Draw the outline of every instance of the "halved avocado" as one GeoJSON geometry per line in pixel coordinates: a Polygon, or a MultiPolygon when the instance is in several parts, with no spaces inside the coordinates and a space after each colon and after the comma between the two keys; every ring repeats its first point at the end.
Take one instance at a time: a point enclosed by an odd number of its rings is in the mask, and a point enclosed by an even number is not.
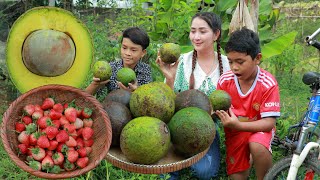
{"type": "Polygon", "coordinates": [[[58,84],[67,85],[79,88],[83,86],[86,79],[90,71],[93,55],[93,45],[90,33],[86,26],[70,12],[60,8],[52,7],[37,7],[27,11],[18,18],[13,25],[8,36],[6,52],[7,55],[6,60],[9,74],[14,84],[21,93],[23,93],[39,86],[50,84],[58,84]]]}

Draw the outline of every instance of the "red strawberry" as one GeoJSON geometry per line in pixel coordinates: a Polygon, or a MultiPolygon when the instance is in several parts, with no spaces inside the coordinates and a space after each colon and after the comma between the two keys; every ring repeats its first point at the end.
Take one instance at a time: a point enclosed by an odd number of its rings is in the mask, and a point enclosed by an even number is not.
{"type": "Polygon", "coordinates": [[[35,106],[33,104],[29,104],[23,107],[23,114],[28,115],[26,116],[31,116],[34,112],[35,110],[35,106]]]}
{"type": "Polygon", "coordinates": [[[85,147],[85,148],[87,152],[87,156],[89,156],[89,155],[92,151],[92,147],[85,147]]]}
{"type": "Polygon", "coordinates": [[[40,161],[44,158],[46,154],[44,149],[42,148],[36,147],[38,148],[32,148],[31,150],[32,156],[35,160],[40,161]]]}
{"type": "Polygon", "coordinates": [[[53,151],[51,150],[47,150],[46,152],[46,156],[48,156],[52,157],[53,153],[53,151]]]}
{"type": "Polygon", "coordinates": [[[70,104],[66,103],[64,105],[63,103],[63,108],[66,109],[70,106],[68,105],[70,104]]]}
{"type": "Polygon", "coordinates": [[[81,128],[77,130],[77,135],[78,137],[82,137],[82,134],[83,128],[81,128]]]}
{"type": "Polygon", "coordinates": [[[56,136],[56,140],[60,143],[64,143],[69,140],[69,136],[67,132],[64,130],[60,130],[58,134],[56,136]]]}
{"type": "Polygon", "coordinates": [[[66,119],[67,118],[63,115],[59,120],[61,125],[63,126],[63,125],[71,123],[66,119]]]}
{"type": "Polygon", "coordinates": [[[87,149],[84,147],[80,148],[76,151],[78,152],[80,157],[84,157],[88,156],[87,149]]]}
{"type": "Polygon", "coordinates": [[[90,118],[86,119],[83,119],[83,124],[84,122],[83,126],[86,127],[92,127],[93,124],[93,120],[90,118]]]}
{"type": "Polygon", "coordinates": [[[52,120],[52,122],[53,126],[54,126],[59,129],[61,124],[60,120],[52,120]]]}
{"type": "Polygon", "coordinates": [[[82,114],[82,109],[78,107],[75,107],[75,108],[77,112],[77,117],[80,117],[82,114]]]}
{"type": "Polygon", "coordinates": [[[66,154],[67,160],[72,163],[73,163],[77,161],[79,155],[77,151],[73,150],[68,150],[66,154]]]}
{"type": "Polygon", "coordinates": [[[35,121],[44,116],[43,113],[43,111],[40,111],[36,110],[32,115],[32,119],[35,121]]]}
{"type": "Polygon", "coordinates": [[[84,118],[90,118],[91,116],[93,111],[92,110],[92,109],[85,107],[82,112],[83,119],[84,118]]]}
{"type": "Polygon", "coordinates": [[[35,111],[42,111],[43,113],[43,110],[39,104],[35,104],[37,105],[34,105],[35,111]]]}
{"type": "Polygon", "coordinates": [[[51,117],[46,116],[42,116],[44,117],[39,118],[36,123],[37,123],[38,126],[42,129],[44,129],[48,126],[52,124],[52,122],[50,118],[51,117]]]}
{"type": "Polygon", "coordinates": [[[26,129],[26,127],[24,123],[20,122],[16,122],[15,125],[15,130],[19,133],[20,133],[26,129]]]}
{"type": "Polygon", "coordinates": [[[77,143],[75,139],[71,136],[69,136],[69,140],[66,142],[64,143],[69,147],[76,147],[77,145],[77,143]]]}
{"type": "Polygon", "coordinates": [[[44,170],[45,170],[49,171],[51,167],[52,168],[54,165],[54,163],[51,157],[49,156],[45,156],[45,158],[43,159],[41,163],[43,171],[44,170]]]}
{"type": "Polygon", "coordinates": [[[24,116],[20,119],[25,123],[23,124],[27,125],[33,122],[30,116],[24,116]]]}
{"type": "Polygon", "coordinates": [[[54,126],[47,126],[45,129],[46,134],[49,139],[51,140],[56,137],[56,136],[59,132],[58,128],[54,126]]]}
{"type": "MultiPolygon", "coordinates": [[[[50,173],[59,174],[62,170],[60,166],[59,165],[55,165],[51,168],[50,169],[49,173],[50,171],[50,173]]],[[[61,164],[61,166],[62,166],[62,165],[61,164]]]]}
{"type": "Polygon", "coordinates": [[[62,113],[58,112],[53,109],[51,109],[49,113],[49,117],[53,120],[60,119],[62,117],[62,113]]]}
{"type": "Polygon", "coordinates": [[[50,143],[47,137],[47,136],[42,135],[42,136],[39,137],[37,141],[37,145],[41,148],[48,148],[50,145],[50,143]]]}
{"type": "Polygon", "coordinates": [[[42,109],[45,110],[52,108],[53,108],[53,107],[55,103],[53,98],[47,97],[49,98],[45,98],[41,106],[42,109]]]}
{"type": "Polygon", "coordinates": [[[39,132],[36,132],[32,133],[29,137],[29,141],[30,145],[36,145],[37,143],[38,138],[40,137],[40,133],[39,132]]]}
{"type": "Polygon", "coordinates": [[[75,169],[75,165],[67,160],[66,160],[63,166],[66,171],[73,171],[75,169]]]}
{"type": "MultiPolygon", "coordinates": [[[[35,148],[33,147],[35,146],[29,146],[28,148],[27,155],[31,157],[32,157],[32,155],[31,149],[35,148]]],[[[32,158],[32,159],[33,159],[34,158],[32,158]]]]}
{"type": "Polygon", "coordinates": [[[76,163],[78,167],[83,168],[87,166],[89,161],[89,158],[87,157],[81,157],[83,158],[79,158],[76,163]]]}
{"type": "Polygon", "coordinates": [[[56,149],[59,143],[55,140],[51,140],[50,142],[49,140],[50,146],[49,145],[48,150],[52,150],[52,151],[56,149]]]}
{"type": "Polygon", "coordinates": [[[24,144],[20,144],[18,145],[19,151],[19,153],[23,154],[27,154],[28,152],[28,145],[24,144]]]}
{"type": "Polygon", "coordinates": [[[63,105],[60,103],[56,103],[58,104],[54,104],[53,109],[57,112],[63,113],[64,109],[63,105]]]}
{"type": "Polygon", "coordinates": [[[77,144],[77,148],[80,148],[84,147],[84,142],[82,138],[77,138],[76,140],[77,144]]]}
{"type": "Polygon", "coordinates": [[[22,131],[18,136],[18,141],[23,144],[29,145],[29,137],[30,135],[26,132],[28,131],[22,131]]]}
{"type": "Polygon", "coordinates": [[[41,171],[41,163],[39,161],[31,160],[33,161],[29,161],[28,164],[31,168],[37,171],[41,171]]]}
{"type": "Polygon", "coordinates": [[[68,133],[72,133],[75,132],[76,128],[74,124],[65,124],[63,129],[67,131],[68,133]]]}
{"type": "Polygon", "coordinates": [[[94,132],[92,128],[88,127],[84,127],[82,131],[82,136],[84,140],[86,140],[90,139],[93,135],[94,132]]]}
{"type": "Polygon", "coordinates": [[[53,159],[54,164],[59,165],[61,165],[64,161],[64,157],[62,153],[61,152],[57,152],[55,153],[54,153],[52,157],[53,159]]]}
{"type": "Polygon", "coordinates": [[[92,146],[94,142],[93,139],[89,139],[87,140],[83,140],[85,148],[86,147],[91,147],[92,146]]]}
{"type": "Polygon", "coordinates": [[[68,149],[67,145],[64,144],[66,143],[59,143],[56,149],[56,152],[66,152],[68,149]]]}
{"type": "Polygon", "coordinates": [[[75,122],[77,117],[77,113],[76,109],[72,107],[67,107],[69,108],[65,109],[64,114],[66,118],[70,123],[74,123],[75,122]]]}
{"type": "Polygon", "coordinates": [[[29,134],[33,133],[37,131],[37,127],[35,123],[31,123],[26,126],[26,130],[28,133],[29,134]]]}

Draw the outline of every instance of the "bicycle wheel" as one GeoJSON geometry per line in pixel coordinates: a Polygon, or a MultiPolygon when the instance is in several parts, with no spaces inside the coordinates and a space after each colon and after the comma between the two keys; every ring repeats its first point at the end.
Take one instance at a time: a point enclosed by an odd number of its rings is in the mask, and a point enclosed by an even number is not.
{"type": "MultiPolygon", "coordinates": [[[[292,155],[282,159],[275,164],[274,165],[268,172],[264,178],[264,180],[286,180],[290,166],[292,159],[292,155]]],[[[320,179],[320,161],[316,158],[313,156],[309,157],[308,156],[300,167],[298,171],[296,179],[299,180],[303,180],[307,176],[307,172],[310,170],[312,170],[315,172],[314,175],[313,179],[320,179]]]]}

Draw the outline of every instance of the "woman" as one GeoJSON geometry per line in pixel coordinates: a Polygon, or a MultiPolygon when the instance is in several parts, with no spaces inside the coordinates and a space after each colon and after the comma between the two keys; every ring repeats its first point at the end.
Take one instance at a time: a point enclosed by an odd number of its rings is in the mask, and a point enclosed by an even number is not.
{"type": "MultiPolygon", "coordinates": [[[[157,58],[157,62],[166,79],[166,84],[170,86],[176,93],[190,89],[197,89],[209,96],[216,89],[218,80],[222,74],[230,69],[226,56],[221,55],[220,50],[221,24],[221,20],[216,14],[207,12],[197,13],[192,19],[189,37],[195,50],[181,55],[178,62],[171,64],[167,64],[161,61],[160,57],[157,58]],[[217,52],[215,52],[214,45],[216,42],[217,52]]],[[[197,163],[191,166],[191,168],[195,176],[200,179],[208,179],[216,177],[218,175],[220,164],[220,144],[218,131],[217,130],[215,138],[206,155],[197,163]]],[[[179,176],[179,172],[174,172],[169,174],[171,175],[170,179],[178,179],[179,176]]]]}

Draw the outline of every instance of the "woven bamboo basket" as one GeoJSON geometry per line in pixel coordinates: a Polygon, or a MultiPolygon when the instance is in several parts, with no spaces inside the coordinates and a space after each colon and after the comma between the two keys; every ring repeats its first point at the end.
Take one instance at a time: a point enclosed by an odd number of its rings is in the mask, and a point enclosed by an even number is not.
{"type": "Polygon", "coordinates": [[[185,158],[175,153],[173,149],[173,146],[171,146],[167,155],[160,160],[155,164],[148,165],[140,164],[136,164],[127,159],[119,147],[111,147],[106,157],[107,161],[114,165],[115,166],[125,170],[137,173],[148,174],[160,174],[172,172],[177,171],[190,166],[199,161],[207,152],[209,148],[191,157],[187,158],[185,158]]]}
{"type": "Polygon", "coordinates": [[[84,91],[70,86],[60,85],[46,85],[31,90],[20,96],[14,101],[11,104],[4,114],[1,126],[1,137],[6,151],[15,164],[25,171],[37,177],[49,179],[61,179],[75,177],[83,174],[95,168],[105,157],[109,150],[112,137],[112,130],[109,118],[99,102],[92,96],[84,91]],[[90,107],[93,111],[92,118],[94,121],[93,125],[94,133],[94,143],[92,147],[92,151],[89,157],[89,165],[82,169],[76,169],[73,171],[64,171],[58,174],[48,173],[34,170],[25,163],[26,156],[18,155],[18,141],[17,139],[18,133],[15,132],[15,122],[21,118],[22,112],[22,108],[27,104],[41,104],[44,98],[51,96],[55,97],[57,102],[70,102],[74,99],[77,106],[82,107],[90,107]]]}

